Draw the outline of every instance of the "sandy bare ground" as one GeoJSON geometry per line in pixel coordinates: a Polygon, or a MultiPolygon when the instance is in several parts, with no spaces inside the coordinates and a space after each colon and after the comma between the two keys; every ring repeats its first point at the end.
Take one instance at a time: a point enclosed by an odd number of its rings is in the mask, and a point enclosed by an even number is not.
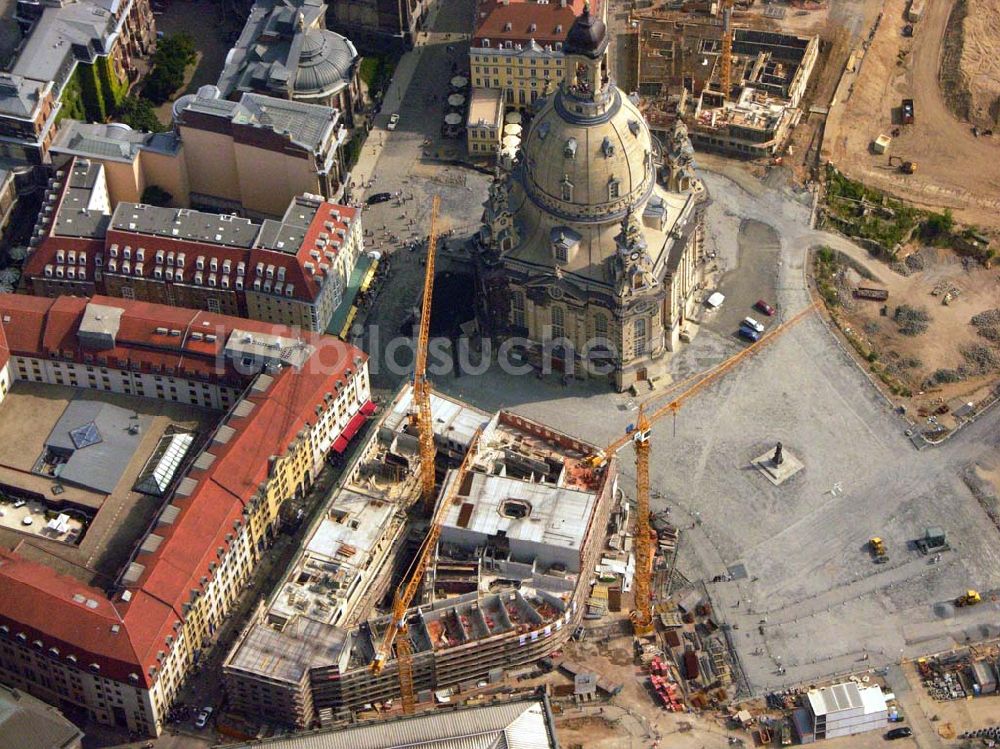
{"type": "MultiPolygon", "coordinates": [[[[962,350],[976,345],[990,345],[970,322],[973,315],[1000,306],[1000,274],[996,269],[988,270],[975,263],[963,264],[962,259],[949,249],[926,247],[918,250],[926,267],[906,277],[895,272],[882,263],[865,257],[853,258],[879,279],[875,285],[889,290],[888,316],[881,315],[881,303],[852,299],[844,293],[844,311],[853,331],[873,345],[883,363],[910,361],[910,366],[901,365],[896,374],[915,393],[908,406],[932,410],[942,404],[961,400],[977,400],[996,381],[997,373],[924,389],[923,384],[937,369],[955,369],[963,364],[962,350]],[[892,316],[896,307],[903,304],[926,309],[931,318],[927,332],[913,337],[901,334],[892,316]],[[947,306],[942,303],[943,292],[955,288],[960,292],[947,306]]],[[[848,285],[872,285],[853,272],[849,272],[848,285]]],[[[942,424],[949,418],[942,416],[942,424]]]]}
{"type": "Polygon", "coordinates": [[[957,116],[983,128],[995,128],[1000,122],[1000,3],[995,0],[958,0],[955,5],[946,35],[941,80],[948,101],[957,116]]]}
{"type": "Polygon", "coordinates": [[[974,137],[968,124],[957,119],[949,109],[937,80],[946,25],[954,0],[927,3],[926,17],[916,24],[913,39],[902,37],[906,0],[886,0],[882,20],[848,97],[841,99],[842,115],[830,121],[823,146],[829,160],[850,176],[919,205],[936,209],[951,208],[959,222],[1000,229],[1000,137],[974,137]],[[881,133],[890,134],[895,127],[901,131],[890,147],[889,154],[918,162],[917,174],[906,176],[887,166],[887,156],[870,153],[870,142],[881,133]],[[899,105],[904,96],[915,99],[915,124],[902,127],[899,121],[899,105]]]}

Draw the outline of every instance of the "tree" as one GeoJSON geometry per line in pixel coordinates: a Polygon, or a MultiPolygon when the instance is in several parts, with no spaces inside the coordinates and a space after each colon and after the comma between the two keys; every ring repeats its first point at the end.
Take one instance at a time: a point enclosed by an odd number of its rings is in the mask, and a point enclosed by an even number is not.
{"type": "Polygon", "coordinates": [[[183,83],[187,66],[195,62],[197,58],[197,51],[193,38],[184,32],[160,39],[152,59],[153,68],[146,80],[143,90],[144,95],[156,104],[163,104],[183,83]]]}
{"type": "Polygon", "coordinates": [[[923,231],[925,238],[933,240],[947,237],[952,231],[954,227],[954,219],[950,209],[946,209],[943,214],[938,214],[934,213],[929,215],[924,224],[923,231]]]}
{"type": "Polygon", "coordinates": [[[148,205],[163,207],[169,206],[173,195],[157,185],[149,185],[144,190],[141,197],[141,202],[148,205]]]}
{"type": "Polygon", "coordinates": [[[124,99],[118,113],[118,118],[123,122],[136,130],[147,132],[163,132],[166,128],[158,118],[150,101],[144,98],[133,96],[129,96],[124,99]]]}

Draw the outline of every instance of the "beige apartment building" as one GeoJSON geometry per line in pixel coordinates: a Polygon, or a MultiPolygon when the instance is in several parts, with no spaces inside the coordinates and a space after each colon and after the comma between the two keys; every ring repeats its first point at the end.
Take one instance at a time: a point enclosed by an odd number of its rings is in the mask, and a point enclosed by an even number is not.
{"type": "Polygon", "coordinates": [[[501,90],[489,88],[473,88],[470,99],[467,120],[467,143],[469,155],[474,158],[493,157],[500,148],[503,128],[504,106],[504,95],[501,90]]]}
{"type": "Polygon", "coordinates": [[[72,121],[66,122],[52,146],[52,158],[57,167],[76,155],[103,164],[112,207],[121,202],[143,202],[143,193],[153,185],[170,194],[169,206],[236,213],[256,217],[280,217],[295,196],[307,193],[333,197],[340,192],[342,176],[342,148],[347,132],[336,109],[254,94],[244,94],[238,102],[223,100],[214,86],[203,86],[198,93],[181,97],[174,105],[174,131],[154,134],[134,131],[122,124],[89,124],[72,121]]]}

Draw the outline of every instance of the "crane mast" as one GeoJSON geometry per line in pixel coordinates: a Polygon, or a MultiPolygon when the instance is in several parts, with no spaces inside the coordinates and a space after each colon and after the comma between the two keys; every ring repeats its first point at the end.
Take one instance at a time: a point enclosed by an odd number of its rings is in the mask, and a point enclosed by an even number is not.
{"type": "Polygon", "coordinates": [[[371,670],[376,674],[381,672],[389,658],[395,642],[403,712],[408,715],[415,710],[415,690],[413,684],[412,645],[409,639],[406,615],[422,583],[424,575],[429,566],[440,536],[445,513],[454,500],[474,460],[481,432],[481,428],[474,436],[459,468],[447,492],[441,499],[431,520],[431,526],[409,571],[409,578],[406,584],[395,591],[392,610],[392,619],[370,665],[371,670]]]}
{"type": "Polygon", "coordinates": [[[650,634],[653,630],[650,588],[650,583],[652,568],[652,549],[650,533],[649,441],[650,423],[645,414],[644,409],[640,408],[636,428],[632,434],[636,459],[637,491],[636,495],[637,505],[636,538],[635,606],[631,616],[634,632],[638,637],[650,634]]]}
{"type": "Polygon", "coordinates": [[[435,254],[438,232],[437,223],[441,196],[435,194],[432,205],[428,241],[422,305],[419,323],[417,347],[415,357],[413,390],[417,407],[416,422],[418,433],[421,470],[421,495],[424,507],[429,515],[433,511],[435,496],[435,447],[433,437],[433,422],[431,410],[431,387],[426,375],[426,370],[434,278],[435,254]]]}
{"type": "Polygon", "coordinates": [[[724,98],[728,98],[730,94],[731,82],[731,69],[733,34],[731,22],[733,7],[733,0],[723,0],[723,32],[721,58],[721,69],[720,82],[721,92],[724,98]]]}
{"type": "MultiPolygon", "coordinates": [[[[631,616],[635,636],[645,636],[653,631],[651,584],[654,543],[650,523],[650,488],[649,471],[650,437],[652,424],[668,413],[676,413],[684,402],[721,377],[738,364],[776,340],[785,332],[808,316],[818,306],[814,303],[768,333],[755,343],[706,372],[685,391],[647,416],[645,403],[640,407],[635,429],[611,443],[602,452],[588,457],[587,462],[593,466],[603,465],[629,442],[633,443],[636,459],[636,494],[637,514],[635,542],[636,569],[634,579],[635,603],[631,616]]],[[[675,388],[686,384],[696,378],[690,378],[676,384],[675,388]]]]}

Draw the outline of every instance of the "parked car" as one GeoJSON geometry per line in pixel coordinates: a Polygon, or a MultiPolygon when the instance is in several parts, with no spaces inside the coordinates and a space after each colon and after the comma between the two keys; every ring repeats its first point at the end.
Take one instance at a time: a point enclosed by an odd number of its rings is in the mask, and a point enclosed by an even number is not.
{"type": "Polygon", "coordinates": [[[214,708],[210,706],[205,706],[196,718],[195,727],[201,729],[205,728],[214,710],[214,708]]]}
{"type": "Polygon", "coordinates": [[[753,329],[743,325],[741,325],[738,332],[739,336],[752,342],[757,342],[760,338],[760,333],[753,329]]]}
{"type": "Polygon", "coordinates": [[[768,316],[773,316],[775,313],[775,309],[765,301],[762,299],[758,299],[754,306],[755,310],[756,309],[760,312],[768,316]]]}
{"type": "Polygon", "coordinates": [[[764,333],[765,326],[754,318],[748,316],[742,321],[742,325],[743,325],[752,329],[759,333],[764,333]]]}
{"type": "Polygon", "coordinates": [[[887,732],[885,735],[886,740],[892,740],[910,737],[912,734],[912,730],[908,727],[903,727],[895,728],[887,732]]]}
{"type": "Polygon", "coordinates": [[[369,205],[379,204],[391,200],[392,196],[390,192],[380,192],[372,195],[367,198],[366,203],[369,205]]]}
{"type": "Polygon", "coordinates": [[[386,129],[391,131],[395,130],[398,124],[400,117],[399,113],[395,113],[390,116],[390,119],[386,129]]]}
{"type": "Polygon", "coordinates": [[[27,503],[24,499],[18,499],[14,501],[13,506],[16,509],[22,507],[27,503]]]}

